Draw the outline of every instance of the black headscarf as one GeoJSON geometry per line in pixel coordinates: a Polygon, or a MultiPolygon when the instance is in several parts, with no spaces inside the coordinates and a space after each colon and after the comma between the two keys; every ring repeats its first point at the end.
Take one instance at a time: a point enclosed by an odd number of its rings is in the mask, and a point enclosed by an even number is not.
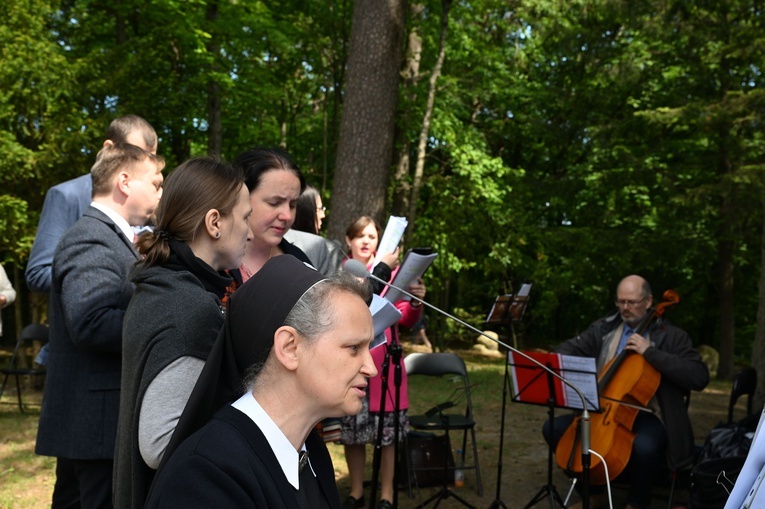
{"type": "Polygon", "coordinates": [[[242,376],[251,365],[265,362],[273,345],[274,334],[306,291],[324,278],[319,272],[290,255],[282,255],[271,259],[233,294],[229,302],[225,323],[219,334],[164,454],[159,469],[163,467],[176,448],[188,437],[207,423],[221,407],[237,399],[243,394],[242,376]]]}

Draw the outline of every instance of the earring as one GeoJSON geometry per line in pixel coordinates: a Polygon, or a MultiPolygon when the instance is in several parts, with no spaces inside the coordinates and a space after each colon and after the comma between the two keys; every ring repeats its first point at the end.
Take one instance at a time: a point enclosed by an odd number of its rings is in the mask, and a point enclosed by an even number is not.
{"type": "Polygon", "coordinates": [[[215,238],[219,238],[220,236],[220,232],[216,232],[215,234],[215,238]]]}

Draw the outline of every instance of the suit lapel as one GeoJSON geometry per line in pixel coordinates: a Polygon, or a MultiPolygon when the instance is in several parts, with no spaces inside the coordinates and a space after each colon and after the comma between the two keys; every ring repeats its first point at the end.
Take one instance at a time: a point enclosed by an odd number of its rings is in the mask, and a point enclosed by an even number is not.
{"type": "Polygon", "coordinates": [[[112,219],[101,211],[91,206],[86,210],[85,215],[89,216],[102,222],[110,228],[130,251],[136,259],[140,259],[140,255],[135,247],[131,239],[127,239],[122,231],[112,219]]]}

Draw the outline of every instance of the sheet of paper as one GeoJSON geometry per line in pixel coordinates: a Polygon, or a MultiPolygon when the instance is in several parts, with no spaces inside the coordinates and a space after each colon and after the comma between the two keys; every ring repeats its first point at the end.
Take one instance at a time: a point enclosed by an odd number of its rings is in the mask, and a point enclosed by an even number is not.
{"type": "Polygon", "coordinates": [[[382,295],[391,302],[395,302],[400,299],[411,300],[410,298],[392,286],[395,286],[409,292],[409,286],[421,277],[437,256],[437,252],[426,255],[415,254],[412,250],[408,251],[391,284],[394,285],[386,288],[382,295]]]}
{"type": "MultiPolygon", "coordinates": [[[[574,385],[582,392],[587,402],[587,408],[591,411],[599,410],[599,402],[597,382],[595,358],[561,355],[561,376],[574,385]]],[[[566,407],[582,409],[582,402],[576,391],[564,384],[566,403],[566,407]]]]}
{"type": "Polygon", "coordinates": [[[403,217],[395,216],[390,215],[389,219],[381,239],[378,244],[377,252],[373,264],[373,268],[379,263],[383,255],[394,252],[398,246],[408,223],[407,219],[403,217]]]}
{"type": "Polygon", "coordinates": [[[402,316],[401,312],[390,302],[386,299],[374,293],[370,307],[370,312],[372,313],[375,337],[370,348],[371,350],[385,342],[384,331],[399,321],[402,316]]]}

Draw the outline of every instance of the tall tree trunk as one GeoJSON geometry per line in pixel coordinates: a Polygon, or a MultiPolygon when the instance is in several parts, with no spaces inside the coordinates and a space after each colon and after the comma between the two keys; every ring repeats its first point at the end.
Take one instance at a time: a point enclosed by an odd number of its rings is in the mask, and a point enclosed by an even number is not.
{"type": "Polygon", "coordinates": [[[208,98],[207,102],[208,110],[208,154],[217,156],[221,155],[222,145],[221,93],[221,88],[216,79],[216,73],[219,71],[217,62],[220,49],[218,45],[216,31],[211,29],[219,18],[218,1],[212,1],[207,5],[206,14],[207,21],[211,28],[210,32],[212,36],[207,46],[207,51],[211,55],[212,61],[210,68],[208,87],[208,98]]]}
{"type": "Polygon", "coordinates": [[[441,27],[438,56],[429,80],[427,100],[417,150],[417,156],[409,206],[408,216],[409,226],[406,232],[406,245],[411,245],[413,233],[415,229],[417,205],[422,184],[428,137],[431,124],[435,98],[437,81],[441,74],[446,48],[446,41],[448,30],[448,16],[452,0],[442,0],[441,27]]]}
{"type": "MultiPolygon", "coordinates": [[[[720,379],[730,379],[733,373],[734,348],[735,340],[734,289],[734,263],[733,259],[734,241],[728,236],[732,234],[731,218],[729,213],[724,212],[721,219],[724,223],[722,227],[722,237],[718,242],[718,294],[720,310],[720,358],[717,376],[720,379]]],[[[725,204],[722,209],[729,209],[730,205],[725,204]]],[[[725,201],[729,201],[726,196],[725,201]]]]}
{"type": "Polygon", "coordinates": [[[332,216],[328,233],[331,239],[342,240],[346,226],[359,215],[369,214],[381,220],[384,209],[388,178],[391,166],[399,76],[401,45],[405,17],[404,0],[358,0],[354,6],[349,53],[347,77],[332,196],[332,216]]]}
{"type": "MultiPolygon", "coordinates": [[[[718,127],[718,176],[724,182],[720,218],[720,234],[718,238],[718,285],[720,309],[720,360],[717,375],[718,379],[731,379],[733,372],[735,338],[734,273],[734,252],[736,244],[735,225],[737,220],[735,210],[736,183],[729,180],[733,169],[730,158],[730,122],[724,117],[718,127]]],[[[730,87],[730,61],[723,55],[720,64],[720,104],[724,104],[730,87]]],[[[720,17],[722,40],[729,42],[727,11],[723,8],[720,17]]]]}
{"type": "MultiPolygon", "coordinates": [[[[752,366],[761,374],[765,373],[765,184],[762,191],[763,199],[763,209],[762,230],[760,242],[761,244],[761,261],[759,283],[759,294],[757,314],[757,323],[754,343],[752,347],[752,366]]],[[[758,376],[756,392],[753,401],[753,408],[761,408],[765,403],[765,376],[758,376]]]]}
{"type": "MultiPolygon", "coordinates": [[[[399,130],[398,154],[396,158],[396,168],[394,176],[393,202],[391,208],[392,215],[404,216],[408,213],[411,190],[411,182],[409,174],[411,166],[409,153],[411,145],[406,129],[399,130]]],[[[406,55],[406,64],[401,74],[407,88],[411,89],[408,99],[410,104],[414,104],[417,96],[415,87],[420,77],[419,71],[422,51],[422,38],[414,27],[409,34],[406,55]]],[[[399,125],[405,126],[409,123],[408,116],[408,108],[404,108],[400,113],[399,125]]],[[[418,16],[422,13],[423,7],[419,4],[412,4],[410,9],[413,17],[418,16]]]]}

